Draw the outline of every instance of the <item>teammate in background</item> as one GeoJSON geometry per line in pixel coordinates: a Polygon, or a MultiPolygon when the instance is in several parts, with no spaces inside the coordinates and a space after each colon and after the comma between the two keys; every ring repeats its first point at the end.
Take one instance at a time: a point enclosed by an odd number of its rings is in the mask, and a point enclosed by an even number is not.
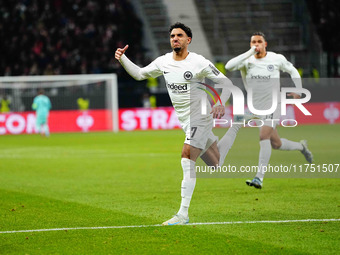
{"type": "Polygon", "coordinates": [[[196,183],[195,167],[196,159],[200,156],[207,165],[212,166],[218,166],[220,155],[217,145],[217,137],[212,133],[213,122],[213,118],[219,118],[223,116],[225,112],[224,105],[230,95],[230,91],[228,88],[234,87],[231,81],[217,70],[212,63],[200,55],[188,51],[188,46],[192,40],[192,33],[190,28],[181,23],[176,23],[170,27],[169,31],[170,37],[170,44],[173,51],[157,58],[147,66],[142,69],[130,61],[123,53],[129,48],[127,44],[123,49],[119,48],[116,50],[115,57],[130,75],[137,80],[143,80],[149,77],[156,77],[164,75],[168,92],[178,118],[186,135],[181,156],[181,163],[183,171],[183,179],[181,187],[181,205],[179,211],[174,217],[167,221],[163,222],[163,225],[182,225],[189,222],[188,211],[191,199],[196,183]],[[200,82],[203,82],[206,77],[217,83],[226,87],[222,89],[221,100],[223,105],[217,104],[211,109],[210,105],[207,101],[207,106],[211,114],[201,115],[201,99],[208,96],[201,90],[205,88],[200,82]]]}
{"type": "Polygon", "coordinates": [[[32,109],[36,111],[36,124],[37,130],[41,135],[45,135],[47,137],[50,135],[49,130],[48,121],[49,111],[51,108],[51,103],[49,98],[45,95],[44,94],[44,90],[40,89],[37,96],[33,99],[32,109]]]}
{"type": "MultiPolygon", "coordinates": [[[[266,51],[267,43],[265,36],[262,32],[257,32],[252,35],[250,43],[251,49],[244,53],[230,60],[225,66],[228,71],[240,70],[244,85],[249,95],[252,94],[254,108],[258,110],[268,110],[272,107],[273,88],[275,88],[278,94],[280,90],[280,70],[289,73],[294,83],[297,88],[302,88],[301,78],[295,67],[282,55],[266,51]]],[[[258,165],[258,172],[253,180],[247,180],[245,184],[261,189],[265,172],[265,167],[267,167],[271,154],[271,148],[281,150],[299,150],[310,164],[313,160],[313,155],[308,149],[306,140],[302,140],[298,142],[291,141],[284,138],[279,137],[276,127],[277,121],[273,123],[272,119],[280,119],[280,96],[278,96],[278,106],[274,113],[266,116],[255,116],[263,120],[264,124],[260,129],[260,149],[258,165]]],[[[220,165],[223,165],[225,158],[235,139],[237,133],[242,125],[238,124],[234,124],[228,131],[226,135],[222,138],[219,144],[225,150],[221,157],[220,165]]],[[[289,93],[294,98],[300,98],[301,95],[294,93],[289,93]]]]}

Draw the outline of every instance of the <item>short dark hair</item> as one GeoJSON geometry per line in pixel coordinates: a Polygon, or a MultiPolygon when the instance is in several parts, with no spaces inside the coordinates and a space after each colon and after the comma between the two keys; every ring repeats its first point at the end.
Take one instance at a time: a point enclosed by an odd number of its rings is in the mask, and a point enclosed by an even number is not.
{"type": "Polygon", "coordinates": [[[255,32],[251,35],[254,36],[262,36],[266,42],[266,38],[264,33],[260,31],[256,31],[258,32],[255,32]]]}
{"type": "Polygon", "coordinates": [[[170,26],[169,30],[169,34],[171,34],[171,31],[176,28],[180,28],[181,29],[185,32],[187,36],[192,38],[192,32],[190,28],[184,24],[179,22],[176,22],[176,23],[170,26]]]}

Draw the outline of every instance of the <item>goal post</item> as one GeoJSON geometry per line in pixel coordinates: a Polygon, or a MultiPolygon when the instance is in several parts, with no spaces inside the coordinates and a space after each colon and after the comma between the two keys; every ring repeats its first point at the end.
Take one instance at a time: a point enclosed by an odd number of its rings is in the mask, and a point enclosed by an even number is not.
{"type": "MultiPolygon", "coordinates": [[[[4,113],[6,114],[32,111],[31,106],[33,97],[36,96],[39,89],[44,89],[46,93],[52,100],[52,112],[60,110],[78,111],[80,109],[76,102],[78,97],[92,98],[88,104],[90,105],[89,110],[105,110],[105,115],[108,115],[106,121],[107,125],[105,130],[111,130],[114,132],[119,132],[118,101],[118,83],[116,74],[84,74],[80,75],[54,75],[32,76],[10,76],[0,77],[0,100],[8,97],[11,101],[10,113],[4,113]]],[[[5,114],[0,112],[0,116],[5,114]]]]}

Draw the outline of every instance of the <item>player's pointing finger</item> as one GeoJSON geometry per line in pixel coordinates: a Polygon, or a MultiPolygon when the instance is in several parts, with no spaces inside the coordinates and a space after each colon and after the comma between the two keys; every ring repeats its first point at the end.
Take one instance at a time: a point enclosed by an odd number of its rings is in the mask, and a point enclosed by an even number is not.
{"type": "Polygon", "coordinates": [[[128,49],[129,45],[127,45],[122,49],[123,51],[124,54],[127,49],[128,49]]]}

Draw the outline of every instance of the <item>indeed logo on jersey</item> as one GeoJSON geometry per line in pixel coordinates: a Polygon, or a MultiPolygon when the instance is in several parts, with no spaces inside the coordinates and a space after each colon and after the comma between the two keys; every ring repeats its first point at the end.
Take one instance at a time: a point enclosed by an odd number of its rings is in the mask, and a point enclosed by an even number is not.
{"type": "Polygon", "coordinates": [[[251,79],[255,79],[265,81],[269,81],[271,77],[271,75],[266,76],[264,75],[251,75],[251,79]]]}
{"type": "Polygon", "coordinates": [[[173,84],[167,84],[168,89],[173,91],[171,92],[174,93],[178,93],[176,94],[182,93],[186,93],[188,90],[187,86],[189,85],[185,84],[177,84],[171,83],[173,84]]]}

